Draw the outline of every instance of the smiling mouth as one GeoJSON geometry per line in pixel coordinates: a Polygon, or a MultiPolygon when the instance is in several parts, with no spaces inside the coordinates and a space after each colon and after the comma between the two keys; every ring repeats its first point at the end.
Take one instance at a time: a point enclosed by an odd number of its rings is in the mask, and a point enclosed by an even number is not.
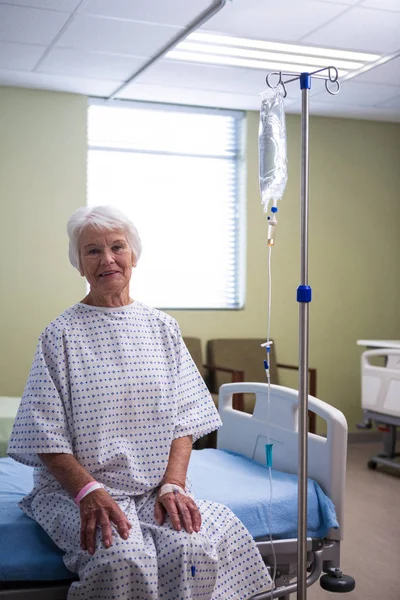
{"type": "Polygon", "coordinates": [[[105,272],[99,275],[99,277],[110,277],[110,276],[118,274],[120,272],[112,271],[110,272],[105,272]]]}

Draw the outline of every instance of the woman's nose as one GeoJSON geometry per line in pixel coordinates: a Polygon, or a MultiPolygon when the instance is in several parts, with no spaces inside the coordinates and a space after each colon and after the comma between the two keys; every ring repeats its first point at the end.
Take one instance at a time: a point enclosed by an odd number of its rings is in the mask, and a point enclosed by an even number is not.
{"type": "Polygon", "coordinates": [[[101,263],[106,265],[111,264],[114,262],[115,262],[113,254],[111,250],[107,249],[105,249],[103,253],[101,263]]]}

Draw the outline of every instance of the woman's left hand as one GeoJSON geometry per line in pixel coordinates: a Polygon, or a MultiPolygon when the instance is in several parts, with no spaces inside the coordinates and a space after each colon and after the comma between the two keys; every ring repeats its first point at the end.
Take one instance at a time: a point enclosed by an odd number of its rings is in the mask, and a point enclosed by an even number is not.
{"type": "Polygon", "coordinates": [[[201,525],[201,515],[195,502],[191,497],[178,492],[172,492],[158,496],[155,504],[154,515],[157,522],[160,526],[164,523],[166,514],[167,513],[174,528],[179,532],[183,527],[188,533],[199,532],[201,525]]]}

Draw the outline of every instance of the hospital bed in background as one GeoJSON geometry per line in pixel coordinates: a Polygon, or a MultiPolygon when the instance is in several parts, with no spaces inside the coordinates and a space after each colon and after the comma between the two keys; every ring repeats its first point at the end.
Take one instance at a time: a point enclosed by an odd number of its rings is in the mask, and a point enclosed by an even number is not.
{"type": "MultiPolygon", "coordinates": [[[[383,433],[383,452],[371,457],[368,463],[369,468],[374,469],[379,465],[388,466],[400,470],[400,462],[396,461],[400,454],[396,450],[397,427],[400,427],[400,341],[386,341],[386,344],[391,344],[392,348],[371,349],[364,352],[361,357],[361,393],[363,416],[363,421],[358,427],[362,429],[371,429],[374,422],[383,433]],[[380,361],[380,365],[374,363],[380,361]]],[[[366,344],[372,345],[374,341],[365,341],[366,344]]],[[[385,341],[376,342],[383,345],[385,341]]]]}
{"type": "Polygon", "coordinates": [[[6,456],[8,441],[10,437],[14,420],[20,403],[20,398],[12,397],[0,397],[0,457],[6,456]]]}
{"type": "MultiPolygon", "coordinates": [[[[256,595],[253,600],[266,600],[272,597],[285,599],[296,590],[297,548],[297,479],[298,425],[298,391],[271,384],[270,399],[268,403],[268,385],[260,383],[225,384],[220,388],[219,407],[223,425],[218,434],[217,449],[193,450],[188,474],[196,497],[220,502],[229,506],[244,523],[254,538],[266,564],[270,565],[271,575],[276,560],[275,590],[256,595]],[[256,404],[252,415],[232,409],[232,399],[235,394],[255,394],[256,404]],[[272,461],[272,497],[270,493],[269,469],[266,465],[266,444],[273,444],[272,461]]],[[[16,502],[32,488],[32,469],[7,458],[0,460],[0,600],[65,600],[68,588],[74,576],[66,570],[62,560],[62,554],[38,525],[19,510],[16,502]]],[[[309,396],[309,408],[327,422],[327,437],[308,433],[309,457],[307,564],[307,586],[317,582],[322,572],[327,573],[320,579],[322,587],[333,591],[347,591],[345,576],[340,577],[340,544],[343,537],[343,524],[347,439],[347,424],[342,412],[315,398],[309,396]]]]}

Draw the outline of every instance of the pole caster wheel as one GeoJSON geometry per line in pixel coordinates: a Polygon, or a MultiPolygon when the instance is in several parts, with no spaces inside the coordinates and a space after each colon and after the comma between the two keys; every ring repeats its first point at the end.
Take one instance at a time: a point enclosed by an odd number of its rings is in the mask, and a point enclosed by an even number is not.
{"type": "Polygon", "coordinates": [[[374,460],[370,460],[369,462],[368,460],[367,467],[371,470],[376,470],[377,466],[377,464],[374,460]]]}
{"type": "Polygon", "coordinates": [[[355,587],[355,581],[352,577],[347,575],[343,575],[341,570],[338,568],[330,568],[328,572],[320,578],[320,585],[324,590],[336,593],[347,593],[353,591],[355,587]]]}

